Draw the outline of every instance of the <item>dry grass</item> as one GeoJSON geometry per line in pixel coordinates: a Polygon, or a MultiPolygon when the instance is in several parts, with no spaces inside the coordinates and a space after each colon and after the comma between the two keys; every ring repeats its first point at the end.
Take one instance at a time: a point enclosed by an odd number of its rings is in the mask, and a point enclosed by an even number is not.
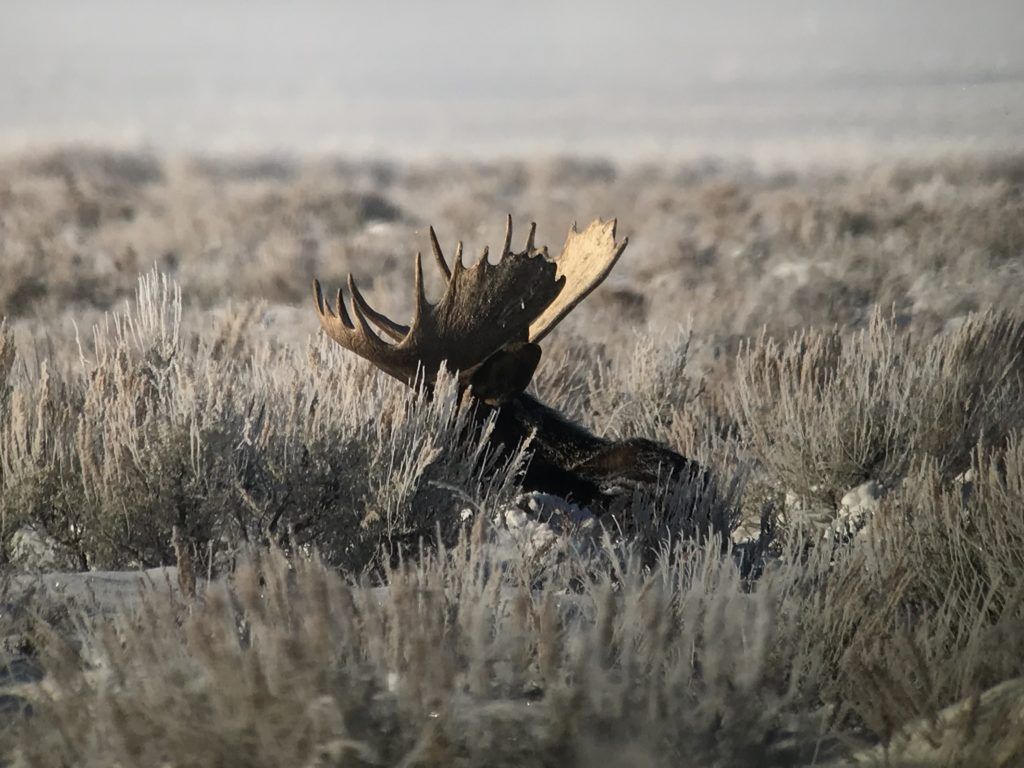
{"type": "MultiPolygon", "coordinates": [[[[649,568],[634,545],[607,546],[567,574],[555,574],[542,589],[531,590],[489,561],[483,518],[455,544],[384,573],[385,588],[346,578],[317,559],[257,550],[243,555],[229,582],[201,585],[195,602],[147,591],[137,605],[109,615],[78,615],[74,644],[43,629],[33,637],[48,678],[17,690],[34,712],[4,735],[15,765],[589,765],[598,759],[613,765],[839,765],[850,750],[896,734],[903,726],[1022,675],[1024,450],[1016,437],[1007,451],[977,456],[975,487],[966,499],[929,468],[914,476],[857,539],[832,551],[792,540],[752,589],[713,541],[702,547],[678,540],[649,568]]],[[[997,734],[1005,766],[1024,755],[1024,741],[1007,735],[983,708],[959,725],[915,738],[943,745],[943,764],[970,765],[997,734]]],[[[1018,698],[1001,703],[996,715],[1024,705],[1018,698]]]]}
{"type": "Polygon", "coordinates": [[[793,587],[794,569],[769,576],[752,595],[714,547],[684,550],[654,569],[641,569],[636,557],[608,552],[615,570],[587,579],[570,594],[503,586],[500,572],[487,568],[486,553],[463,538],[456,547],[389,573],[386,592],[351,583],[313,558],[287,559],[277,550],[244,558],[230,585],[210,586],[194,604],[146,595],[136,615],[82,620],[80,648],[52,640],[41,654],[51,678],[28,692],[36,712],[9,741],[20,765],[589,765],[599,758],[612,765],[675,765],[684,759],[711,765],[800,765],[818,751],[827,723],[821,713],[804,713],[805,695],[790,678],[803,652],[796,625],[778,611],[793,587]]]}
{"type": "Polygon", "coordinates": [[[510,500],[518,475],[517,465],[498,467],[485,439],[489,426],[478,427],[458,395],[455,377],[444,378],[431,399],[420,393],[409,397],[397,383],[373,375],[367,365],[321,343],[306,349],[272,352],[265,344],[246,348],[230,318],[211,338],[188,334],[181,329],[182,303],[175,287],[154,273],[140,280],[138,298],[129,311],[113,315],[95,331],[91,354],[59,373],[47,361],[19,366],[7,407],[0,417],[0,480],[3,542],[26,524],[47,531],[76,568],[148,567],[172,560],[170,530],[175,526],[201,550],[227,556],[240,545],[289,538],[294,546],[315,545],[329,562],[357,572],[379,557],[381,547],[415,547],[420,537],[433,538],[438,526],[449,533],[457,529],[463,498],[490,506],[510,500]]]}
{"type": "MultiPolygon", "coordinates": [[[[67,151],[5,161],[0,182],[0,406],[0,543],[8,559],[19,528],[44,533],[69,568],[141,567],[187,560],[193,573],[222,575],[190,600],[152,592],[111,615],[36,616],[32,601],[14,605],[3,620],[48,674],[0,701],[33,704],[1,734],[6,754],[19,765],[591,765],[808,765],[842,761],[860,747],[908,742],[907,724],[963,721],[939,712],[960,702],[1004,701],[1024,671],[1024,365],[1022,181],[1019,158],[770,178],[736,167],[622,168],[599,162],[298,165],[284,160],[165,162],[147,156],[67,151]],[[528,448],[502,465],[447,378],[432,399],[405,389],[311,334],[312,309],[293,310],[313,273],[336,283],[350,269],[373,279],[373,303],[401,315],[409,301],[408,255],[428,220],[475,248],[498,237],[504,210],[536,219],[555,245],[568,221],[615,213],[632,243],[619,271],[550,338],[534,386],[537,393],[603,435],[660,439],[709,467],[717,495],[682,486],[621,499],[597,549],[566,546],[559,557],[514,563],[487,545],[493,513],[514,503],[528,448]],[[843,494],[868,481],[885,494],[839,535],[805,525],[809,508],[828,525],[844,515],[843,494]],[[696,531],[741,526],[762,526],[761,540],[721,556],[729,542],[685,540],[696,531]]],[[[972,765],[998,729],[986,720],[941,733],[948,765],[972,765]]],[[[1024,744],[1001,741],[1005,766],[1021,761],[1024,744]]]]}
{"type": "Polygon", "coordinates": [[[1021,157],[968,158],[915,166],[890,165],[858,171],[763,175],[743,166],[710,162],[663,166],[619,166],[600,160],[473,163],[293,162],[286,158],[174,161],[143,155],[83,149],[0,160],[0,316],[29,318],[51,313],[81,318],[85,309],[109,310],[133,293],[137,274],[155,266],[180,283],[190,307],[220,307],[228,300],[307,304],[309,275],[317,274],[333,285],[351,270],[366,278],[371,301],[388,311],[409,309],[410,253],[426,247],[425,226],[433,223],[446,247],[463,238],[471,255],[500,240],[505,211],[539,223],[539,241],[559,246],[570,222],[615,215],[632,244],[608,285],[573,314],[569,324],[602,341],[622,342],[615,329],[670,329],[691,315],[700,344],[733,352],[741,340],[766,328],[779,339],[808,326],[852,326],[866,322],[875,307],[890,309],[929,332],[970,311],[1018,306],[1024,280],[1018,257],[1024,244],[1021,157]]]}
{"type": "Polygon", "coordinates": [[[740,429],[761,462],[782,488],[835,505],[848,489],[870,480],[889,488],[898,484],[916,462],[929,459],[937,472],[948,480],[968,469],[975,445],[1004,445],[1009,434],[1024,427],[1024,317],[993,312],[968,316],[956,330],[926,339],[899,329],[896,322],[876,312],[865,329],[846,335],[837,330],[807,330],[781,345],[765,335],[745,348],[739,358],[733,408],[740,429]]]}

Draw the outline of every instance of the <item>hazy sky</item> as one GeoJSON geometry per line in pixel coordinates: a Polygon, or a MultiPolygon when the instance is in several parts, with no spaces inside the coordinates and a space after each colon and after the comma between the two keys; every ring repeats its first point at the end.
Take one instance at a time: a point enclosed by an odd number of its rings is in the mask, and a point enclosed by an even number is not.
{"type": "Polygon", "coordinates": [[[559,150],[648,151],[804,141],[1011,142],[1024,135],[1024,3],[934,0],[835,2],[553,2],[160,2],[109,0],[3,0],[0,16],[0,143],[40,143],[54,138],[147,143],[174,149],[279,149],[296,152],[324,148],[397,154],[434,152],[559,150]]]}

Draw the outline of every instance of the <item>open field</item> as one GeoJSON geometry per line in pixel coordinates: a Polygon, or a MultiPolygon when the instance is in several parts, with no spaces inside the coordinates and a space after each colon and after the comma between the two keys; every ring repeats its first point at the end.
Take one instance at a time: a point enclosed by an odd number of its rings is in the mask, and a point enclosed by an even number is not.
{"type": "Polygon", "coordinates": [[[1023,762],[1024,578],[1024,155],[1004,154],[765,172],[740,162],[615,163],[594,157],[485,162],[193,157],[73,148],[0,158],[0,472],[0,551],[11,580],[1,627],[12,667],[29,663],[47,675],[8,686],[0,745],[15,765],[593,765],[805,765],[880,764],[1018,765],[1023,762]],[[549,336],[531,391],[602,436],[653,438],[702,463],[713,478],[709,491],[672,487],[630,497],[590,529],[550,528],[537,546],[537,498],[522,495],[518,479],[530,452],[495,458],[451,380],[428,399],[320,338],[308,285],[313,275],[335,287],[354,272],[372,305],[402,320],[412,311],[412,254],[427,250],[431,223],[447,249],[462,238],[468,257],[500,242],[506,211],[557,250],[571,222],[614,216],[631,243],[614,273],[549,336]],[[24,597],[13,573],[149,568],[176,564],[183,589],[156,588],[109,614],[24,597]],[[720,532],[739,547],[722,556],[720,532]]]}

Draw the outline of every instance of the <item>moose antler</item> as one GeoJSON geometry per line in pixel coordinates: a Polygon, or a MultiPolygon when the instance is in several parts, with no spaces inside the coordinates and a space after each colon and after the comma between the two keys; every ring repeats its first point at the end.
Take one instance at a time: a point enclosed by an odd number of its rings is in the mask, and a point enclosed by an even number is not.
{"type": "Polygon", "coordinates": [[[546,309],[530,326],[530,341],[536,343],[542,339],[576,306],[606,278],[628,244],[628,238],[624,238],[619,244],[615,240],[616,220],[609,221],[595,220],[582,233],[578,232],[574,223],[568,235],[560,255],[554,259],[557,269],[557,276],[566,281],[566,287],[546,309]]]}
{"type": "Polygon", "coordinates": [[[398,379],[414,385],[419,376],[430,385],[442,363],[459,372],[461,387],[486,407],[472,409],[477,418],[493,418],[488,439],[500,455],[509,456],[529,439],[531,450],[522,479],[523,488],[558,495],[600,512],[612,508],[622,488],[655,487],[666,478],[703,478],[701,467],[671,449],[645,439],[613,441],[592,434],[525,392],[541,355],[539,342],[607,276],[628,243],[615,241],[615,221],[596,221],[579,233],[574,224],[558,257],[534,246],[535,226],[531,226],[524,251],[511,251],[512,223],[509,216],[500,262],[489,264],[486,247],[479,261],[470,268],[463,267],[461,242],[450,268],[431,227],[430,237],[435,263],[447,282],[443,298],[433,305],[424,296],[421,255],[415,257],[415,310],[410,326],[401,325],[370,307],[349,275],[350,310],[340,289],[335,310],[325,299],[318,281],[314,280],[314,294],[321,324],[329,337],[398,379]]]}
{"type": "Polygon", "coordinates": [[[606,277],[628,242],[615,243],[615,222],[596,221],[580,234],[573,226],[560,255],[551,260],[546,247],[538,249],[534,243],[536,225],[532,223],[524,251],[511,251],[512,221],[509,215],[501,257],[496,265],[488,261],[488,248],[471,268],[463,267],[459,242],[452,268],[448,266],[432,227],[430,237],[435,262],[448,282],[442,300],[432,305],[424,295],[421,254],[415,256],[415,307],[411,326],[403,326],[373,309],[362,296],[351,274],[348,279],[351,314],[346,310],[343,290],[338,289],[336,311],[324,297],[319,281],[313,280],[314,294],[321,326],[334,341],[363,357],[387,373],[412,385],[420,368],[430,381],[444,362],[465,377],[500,350],[512,345],[539,341],[606,277]],[[395,343],[390,343],[379,336],[371,324],[395,343]]]}

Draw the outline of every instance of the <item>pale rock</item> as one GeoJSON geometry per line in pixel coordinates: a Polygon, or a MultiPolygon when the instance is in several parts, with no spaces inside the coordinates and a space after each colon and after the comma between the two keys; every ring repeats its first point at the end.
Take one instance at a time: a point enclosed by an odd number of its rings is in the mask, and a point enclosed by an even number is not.
{"type": "Polygon", "coordinates": [[[886,491],[885,487],[874,481],[870,480],[850,490],[841,498],[837,515],[834,522],[826,533],[826,538],[830,540],[840,540],[861,535],[878,509],[886,491]]]}
{"type": "Polygon", "coordinates": [[[62,570],[69,566],[68,557],[63,553],[61,545],[44,532],[26,526],[15,531],[11,538],[11,562],[18,570],[32,572],[62,570]]]}
{"type": "Polygon", "coordinates": [[[1002,766],[1019,765],[1021,743],[1020,734],[1024,726],[1024,678],[1016,677],[1005,681],[977,695],[963,699],[939,711],[905,725],[884,745],[868,748],[852,755],[852,759],[843,761],[842,765],[987,766],[1002,766]]]}
{"type": "Polygon", "coordinates": [[[847,492],[840,501],[839,519],[860,520],[871,515],[876,512],[884,495],[884,488],[875,481],[868,481],[847,492]]]}
{"type": "Polygon", "coordinates": [[[887,489],[872,479],[844,493],[836,508],[828,504],[807,500],[788,490],[785,497],[786,512],[791,522],[810,528],[821,533],[823,539],[830,541],[845,539],[855,535],[865,527],[879,507],[887,489]]]}
{"type": "Polygon", "coordinates": [[[492,555],[496,561],[504,564],[523,563],[535,569],[542,569],[558,562],[563,556],[591,551],[595,548],[599,529],[597,518],[589,511],[553,495],[532,492],[522,494],[507,506],[496,511],[492,518],[493,526],[492,555]]]}
{"type": "Polygon", "coordinates": [[[836,511],[829,506],[819,502],[808,500],[791,491],[787,491],[785,495],[785,513],[790,522],[802,527],[806,527],[818,531],[824,531],[833,523],[836,517],[836,511]]]}

